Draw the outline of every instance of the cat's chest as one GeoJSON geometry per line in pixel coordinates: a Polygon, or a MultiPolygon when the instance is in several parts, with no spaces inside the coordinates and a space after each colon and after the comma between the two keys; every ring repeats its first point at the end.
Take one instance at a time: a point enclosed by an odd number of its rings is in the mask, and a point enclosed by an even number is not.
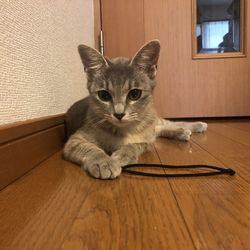
{"type": "Polygon", "coordinates": [[[127,144],[140,143],[146,142],[148,143],[152,142],[152,139],[154,142],[155,137],[153,129],[152,131],[144,131],[140,133],[129,134],[124,138],[123,138],[122,142],[125,146],[127,144]]]}
{"type": "Polygon", "coordinates": [[[140,132],[128,132],[123,135],[123,136],[112,133],[105,132],[99,133],[98,134],[98,138],[95,138],[98,140],[99,144],[104,150],[108,152],[112,152],[118,149],[123,145],[138,143],[152,143],[155,139],[155,132],[154,127],[150,127],[140,132]]]}

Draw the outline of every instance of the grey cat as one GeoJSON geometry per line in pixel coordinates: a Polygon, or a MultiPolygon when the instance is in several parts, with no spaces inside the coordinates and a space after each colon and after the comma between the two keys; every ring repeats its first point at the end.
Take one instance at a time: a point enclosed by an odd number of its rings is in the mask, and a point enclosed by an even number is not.
{"type": "Polygon", "coordinates": [[[137,162],[138,157],[144,152],[150,149],[150,145],[154,142],[157,136],[172,138],[180,140],[189,140],[192,132],[204,132],[207,128],[207,124],[202,122],[194,122],[190,123],[182,122],[172,122],[158,117],[153,106],[153,91],[156,84],[155,79],[160,49],[160,44],[158,40],[153,40],[142,47],[135,55],[132,59],[120,58],[116,58],[111,60],[103,56],[96,50],[90,47],[83,45],[79,45],[79,53],[87,75],[87,87],[89,92],[89,96],[75,103],[68,111],[66,115],[66,127],[69,138],[64,148],[64,157],[68,160],[80,165],[92,176],[96,178],[107,179],[113,179],[120,175],[122,166],[128,164],[137,162]]]}

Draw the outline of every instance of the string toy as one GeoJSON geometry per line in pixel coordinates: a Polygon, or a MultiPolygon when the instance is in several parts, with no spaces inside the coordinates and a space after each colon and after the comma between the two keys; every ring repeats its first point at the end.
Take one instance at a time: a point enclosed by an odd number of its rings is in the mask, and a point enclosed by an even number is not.
{"type": "Polygon", "coordinates": [[[163,177],[167,178],[174,177],[196,177],[207,176],[224,175],[228,175],[232,176],[236,174],[236,173],[233,169],[229,168],[223,168],[214,166],[204,165],[181,165],[183,166],[175,165],[154,164],[148,164],[139,163],[135,164],[129,164],[122,167],[122,172],[125,173],[132,175],[142,176],[153,177],[163,177]],[[198,173],[191,173],[163,174],[144,172],[145,171],[132,170],[132,168],[136,168],[139,167],[143,167],[147,168],[152,167],[162,169],[211,169],[215,171],[204,172],[198,173]]]}

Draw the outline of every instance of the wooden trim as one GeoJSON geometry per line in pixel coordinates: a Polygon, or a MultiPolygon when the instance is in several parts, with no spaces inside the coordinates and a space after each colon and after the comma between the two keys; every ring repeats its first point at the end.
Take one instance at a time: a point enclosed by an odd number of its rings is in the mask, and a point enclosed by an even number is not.
{"type": "Polygon", "coordinates": [[[246,30],[247,21],[246,17],[247,9],[246,1],[245,0],[241,0],[240,5],[240,42],[241,52],[246,56],[246,45],[247,43],[246,38],[246,34],[247,28],[246,30]]]}
{"type": "Polygon", "coordinates": [[[197,0],[192,0],[192,5],[191,3],[192,9],[191,11],[192,15],[191,19],[192,21],[192,29],[191,33],[192,37],[192,58],[195,59],[208,59],[229,58],[239,58],[246,57],[246,28],[246,8],[247,8],[245,0],[240,0],[240,52],[231,52],[219,54],[197,54],[197,44],[196,33],[197,13],[197,0]]]}
{"type": "Polygon", "coordinates": [[[94,37],[95,43],[95,47],[99,52],[99,36],[101,29],[101,16],[100,14],[101,10],[101,6],[100,1],[102,0],[95,0],[93,1],[94,15],[94,37]]]}
{"type": "Polygon", "coordinates": [[[0,190],[14,181],[45,160],[63,147],[65,135],[64,134],[64,115],[53,116],[31,120],[24,122],[20,122],[9,125],[1,126],[0,134],[2,145],[0,145],[0,190]]]}
{"type": "Polygon", "coordinates": [[[228,52],[228,53],[212,54],[199,54],[193,55],[193,59],[211,59],[228,58],[242,58],[246,57],[246,54],[241,52],[228,52]]]}
{"type": "Polygon", "coordinates": [[[20,138],[40,131],[46,129],[59,125],[64,123],[64,114],[61,114],[57,115],[50,116],[19,122],[14,123],[0,126],[0,146],[5,143],[10,141],[15,140],[20,138]]]}
{"type": "Polygon", "coordinates": [[[197,45],[196,32],[197,16],[197,3],[196,5],[197,1],[196,0],[192,0],[191,5],[191,23],[192,21],[191,28],[191,36],[192,42],[191,40],[192,52],[192,57],[194,58],[197,54],[197,45]]]}
{"type": "Polygon", "coordinates": [[[247,54],[247,27],[248,23],[247,21],[248,15],[247,17],[248,9],[248,2],[244,0],[241,0],[241,8],[240,10],[242,14],[241,15],[240,23],[241,33],[241,43],[242,51],[246,56],[247,54]]]}

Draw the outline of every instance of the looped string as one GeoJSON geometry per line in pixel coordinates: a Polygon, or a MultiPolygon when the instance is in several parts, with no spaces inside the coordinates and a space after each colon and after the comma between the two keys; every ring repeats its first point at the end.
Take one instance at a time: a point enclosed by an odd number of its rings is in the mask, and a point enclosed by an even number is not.
{"type": "Polygon", "coordinates": [[[180,166],[176,165],[172,165],[152,164],[147,164],[140,163],[136,164],[129,164],[122,167],[122,172],[125,173],[133,175],[145,176],[152,177],[198,177],[203,176],[224,175],[228,175],[232,176],[236,174],[236,173],[233,169],[229,168],[223,168],[214,166],[204,165],[184,165],[180,166]],[[165,169],[212,169],[217,171],[214,171],[200,173],[190,173],[170,174],[164,174],[152,173],[135,170],[131,170],[131,168],[135,168],[137,167],[143,167],[147,168],[151,167],[165,169]]]}

